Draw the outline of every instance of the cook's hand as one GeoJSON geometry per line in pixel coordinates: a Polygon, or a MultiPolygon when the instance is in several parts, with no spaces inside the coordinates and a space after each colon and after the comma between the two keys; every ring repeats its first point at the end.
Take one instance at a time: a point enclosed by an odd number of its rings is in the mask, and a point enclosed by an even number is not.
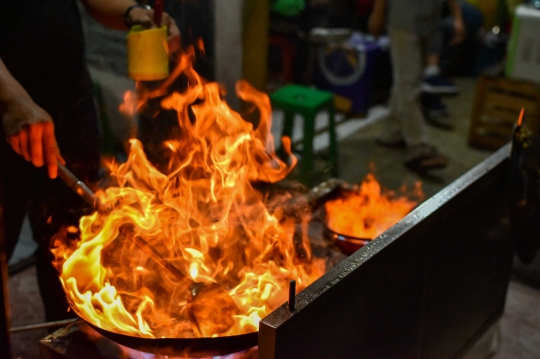
{"type": "Polygon", "coordinates": [[[47,167],[49,177],[53,179],[56,178],[58,169],[57,162],[66,163],[61,156],[54,133],[54,125],[50,115],[44,110],[28,98],[20,98],[7,104],[3,113],[4,128],[6,129],[7,138],[6,139],[16,153],[24,157],[26,161],[31,161],[35,167],[41,167],[45,164],[47,167]],[[18,132],[12,132],[18,130],[18,132]]]}
{"type": "Polygon", "coordinates": [[[369,33],[375,37],[377,37],[381,35],[384,25],[384,14],[377,12],[374,11],[371,15],[368,22],[368,27],[369,33]]]}
{"type": "MultiPolygon", "coordinates": [[[[175,52],[178,48],[179,49],[180,31],[174,20],[170,15],[163,11],[162,20],[160,26],[167,26],[168,30],[168,39],[169,45],[171,52],[175,52]]],[[[155,24],[153,19],[154,11],[153,9],[149,10],[137,7],[132,9],[129,15],[131,24],[138,24],[142,25],[147,28],[157,27],[157,24],[155,24]]]]}
{"type": "Polygon", "coordinates": [[[461,19],[458,19],[453,21],[454,34],[451,40],[450,45],[453,46],[458,44],[464,41],[466,34],[466,29],[464,23],[461,19]]]}

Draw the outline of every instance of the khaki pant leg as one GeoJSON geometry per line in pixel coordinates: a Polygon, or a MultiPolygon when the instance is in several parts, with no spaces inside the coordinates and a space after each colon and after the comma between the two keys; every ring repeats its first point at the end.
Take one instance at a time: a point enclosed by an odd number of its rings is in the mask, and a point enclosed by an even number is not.
{"type": "Polygon", "coordinates": [[[391,131],[400,130],[407,145],[412,146],[420,144],[427,144],[428,140],[425,120],[421,110],[420,101],[421,89],[423,77],[423,56],[421,38],[416,34],[394,28],[389,28],[390,43],[393,71],[394,82],[390,104],[390,121],[391,131]]]}

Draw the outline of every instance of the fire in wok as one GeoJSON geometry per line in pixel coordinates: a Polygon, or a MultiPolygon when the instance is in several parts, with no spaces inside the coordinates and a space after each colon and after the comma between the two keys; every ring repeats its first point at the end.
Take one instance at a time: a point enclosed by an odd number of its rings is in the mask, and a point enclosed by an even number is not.
{"type": "MultiPolygon", "coordinates": [[[[307,257],[298,258],[293,240],[296,222],[285,215],[278,205],[271,213],[265,203],[265,197],[251,185],[257,181],[272,183],[283,179],[292,168],[276,157],[271,133],[271,110],[268,96],[258,92],[245,82],[237,83],[237,95],[257,108],[260,118],[256,129],[222,100],[223,93],[218,84],[206,82],[192,68],[194,53],[192,48],[182,56],[173,76],[184,76],[189,84],[187,91],[166,96],[161,102],[162,108],[177,111],[181,135],[164,143],[169,163],[158,171],[147,158],[139,141],[132,140],[128,162],[112,167],[112,186],[97,193],[103,204],[112,209],[109,213],[95,213],[80,220],[80,240],[69,241],[68,228],[56,235],[54,252],[62,283],[71,305],[78,315],[98,328],[124,335],[143,338],[213,338],[239,335],[256,332],[261,319],[287,300],[289,280],[296,279],[300,291],[324,273],[323,261],[311,259],[309,244],[306,235],[300,240],[307,257]],[[137,245],[137,240],[146,244],[180,273],[174,277],[137,245]]],[[[126,105],[141,109],[146,99],[164,95],[171,80],[138,102],[126,105]]],[[[285,147],[290,148],[290,139],[283,138],[285,147]]]]}

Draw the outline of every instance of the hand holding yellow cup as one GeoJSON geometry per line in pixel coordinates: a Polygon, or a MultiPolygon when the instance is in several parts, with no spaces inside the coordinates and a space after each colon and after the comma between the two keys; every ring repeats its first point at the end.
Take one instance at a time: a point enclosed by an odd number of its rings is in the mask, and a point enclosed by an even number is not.
{"type": "Polygon", "coordinates": [[[135,80],[148,81],[160,80],[168,77],[169,73],[169,61],[167,31],[167,27],[163,26],[159,28],[155,28],[147,29],[140,25],[137,25],[132,27],[127,37],[128,69],[129,77],[135,80]]]}

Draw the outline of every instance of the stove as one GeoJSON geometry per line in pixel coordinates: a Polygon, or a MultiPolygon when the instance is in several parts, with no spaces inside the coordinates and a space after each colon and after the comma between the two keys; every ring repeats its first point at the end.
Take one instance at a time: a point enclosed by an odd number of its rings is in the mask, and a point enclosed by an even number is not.
{"type": "MultiPolygon", "coordinates": [[[[433,358],[442,359],[463,357],[503,314],[506,294],[510,276],[513,250],[508,213],[507,177],[509,162],[509,146],[506,146],[421,205],[393,227],[337,265],[311,285],[291,299],[295,303],[285,303],[260,322],[258,348],[233,358],[285,359],[290,358],[370,358],[385,359],[414,358],[433,358]]],[[[40,344],[43,358],[155,358],[143,353],[126,352],[120,349],[104,355],[99,346],[120,347],[106,339],[89,335],[86,329],[75,326],[67,330],[63,329],[43,339],[40,344]]]]}

